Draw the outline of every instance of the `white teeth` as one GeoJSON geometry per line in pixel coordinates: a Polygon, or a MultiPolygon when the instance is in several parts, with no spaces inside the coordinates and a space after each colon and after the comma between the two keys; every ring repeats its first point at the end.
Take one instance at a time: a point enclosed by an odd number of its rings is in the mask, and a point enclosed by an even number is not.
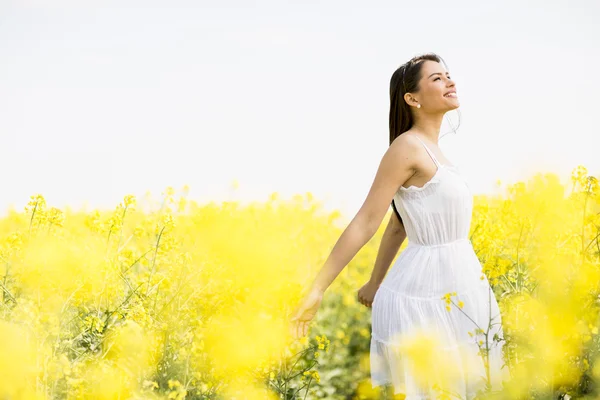
{"type": "Polygon", "coordinates": [[[452,97],[456,98],[457,97],[456,93],[450,93],[444,96],[445,97],[452,97]]]}

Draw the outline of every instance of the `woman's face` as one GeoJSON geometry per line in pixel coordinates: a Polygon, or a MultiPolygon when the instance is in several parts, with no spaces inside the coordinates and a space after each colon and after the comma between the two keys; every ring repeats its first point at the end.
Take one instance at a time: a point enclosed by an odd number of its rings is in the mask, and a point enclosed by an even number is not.
{"type": "Polygon", "coordinates": [[[458,108],[460,105],[456,92],[456,86],[451,77],[450,73],[446,71],[442,64],[431,60],[425,60],[422,65],[421,76],[419,83],[420,91],[410,94],[405,94],[406,101],[412,106],[421,105],[420,109],[428,112],[446,112],[458,108]]]}

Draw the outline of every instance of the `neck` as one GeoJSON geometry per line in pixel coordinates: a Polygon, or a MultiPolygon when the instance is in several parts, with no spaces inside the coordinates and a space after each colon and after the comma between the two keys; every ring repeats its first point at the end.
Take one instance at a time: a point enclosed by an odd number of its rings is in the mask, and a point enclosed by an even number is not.
{"type": "Polygon", "coordinates": [[[432,142],[437,144],[439,139],[440,129],[443,118],[443,114],[436,115],[416,116],[412,126],[412,130],[413,129],[429,139],[432,142]]]}

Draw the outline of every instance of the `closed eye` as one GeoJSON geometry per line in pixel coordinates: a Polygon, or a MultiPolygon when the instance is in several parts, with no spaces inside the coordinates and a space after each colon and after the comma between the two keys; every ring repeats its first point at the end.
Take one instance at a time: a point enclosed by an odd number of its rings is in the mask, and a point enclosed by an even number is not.
{"type": "MultiPolygon", "coordinates": [[[[433,80],[435,81],[442,78],[439,77],[433,80]]],[[[448,79],[451,79],[450,75],[449,77],[448,75],[448,79]]]]}

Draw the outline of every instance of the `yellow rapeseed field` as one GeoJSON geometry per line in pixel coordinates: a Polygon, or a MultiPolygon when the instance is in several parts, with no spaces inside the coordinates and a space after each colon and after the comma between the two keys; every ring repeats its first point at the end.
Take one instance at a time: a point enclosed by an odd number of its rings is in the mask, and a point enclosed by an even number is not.
{"type": "MultiPolygon", "coordinates": [[[[322,204],[309,193],[282,200],[275,192],[267,201],[244,204],[233,202],[201,204],[188,200],[186,187],[180,193],[168,187],[158,205],[129,195],[111,211],[77,211],[53,208],[42,195],[33,195],[24,210],[12,210],[0,222],[0,347],[0,399],[370,399],[393,398],[387,391],[370,387],[369,369],[370,309],[357,302],[356,291],[368,280],[385,224],[331,285],[307,338],[294,341],[289,332],[289,317],[351,216],[325,211],[322,204]]],[[[508,185],[502,195],[476,197],[470,238],[501,307],[504,336],[493,341],[504,341],[504,359],[511,372],[502,392],[481,391],[481,399],[599,399],[600,365],[600,186],[582,165],[573,170],[571,182],[561,183],[554,174],[539,174],[524,182],[508,185]]],[[[424,381],[435,381],[442,399],[451,397],[441,386],[452,377],[452,367],[431,378],[427,372],[447,364],[435,348],[435,338],[424,333],[405,345],[424,381]]],[[[463,312],[463,303],[451,293],[440,299],[450,313],[463,312]]],[[[486,343],[487,327],[473,327],[472,337],[475,343],[486,343]]],[[[487,349],[482,346],[479,356],[485,361],[487,349]]]]}

